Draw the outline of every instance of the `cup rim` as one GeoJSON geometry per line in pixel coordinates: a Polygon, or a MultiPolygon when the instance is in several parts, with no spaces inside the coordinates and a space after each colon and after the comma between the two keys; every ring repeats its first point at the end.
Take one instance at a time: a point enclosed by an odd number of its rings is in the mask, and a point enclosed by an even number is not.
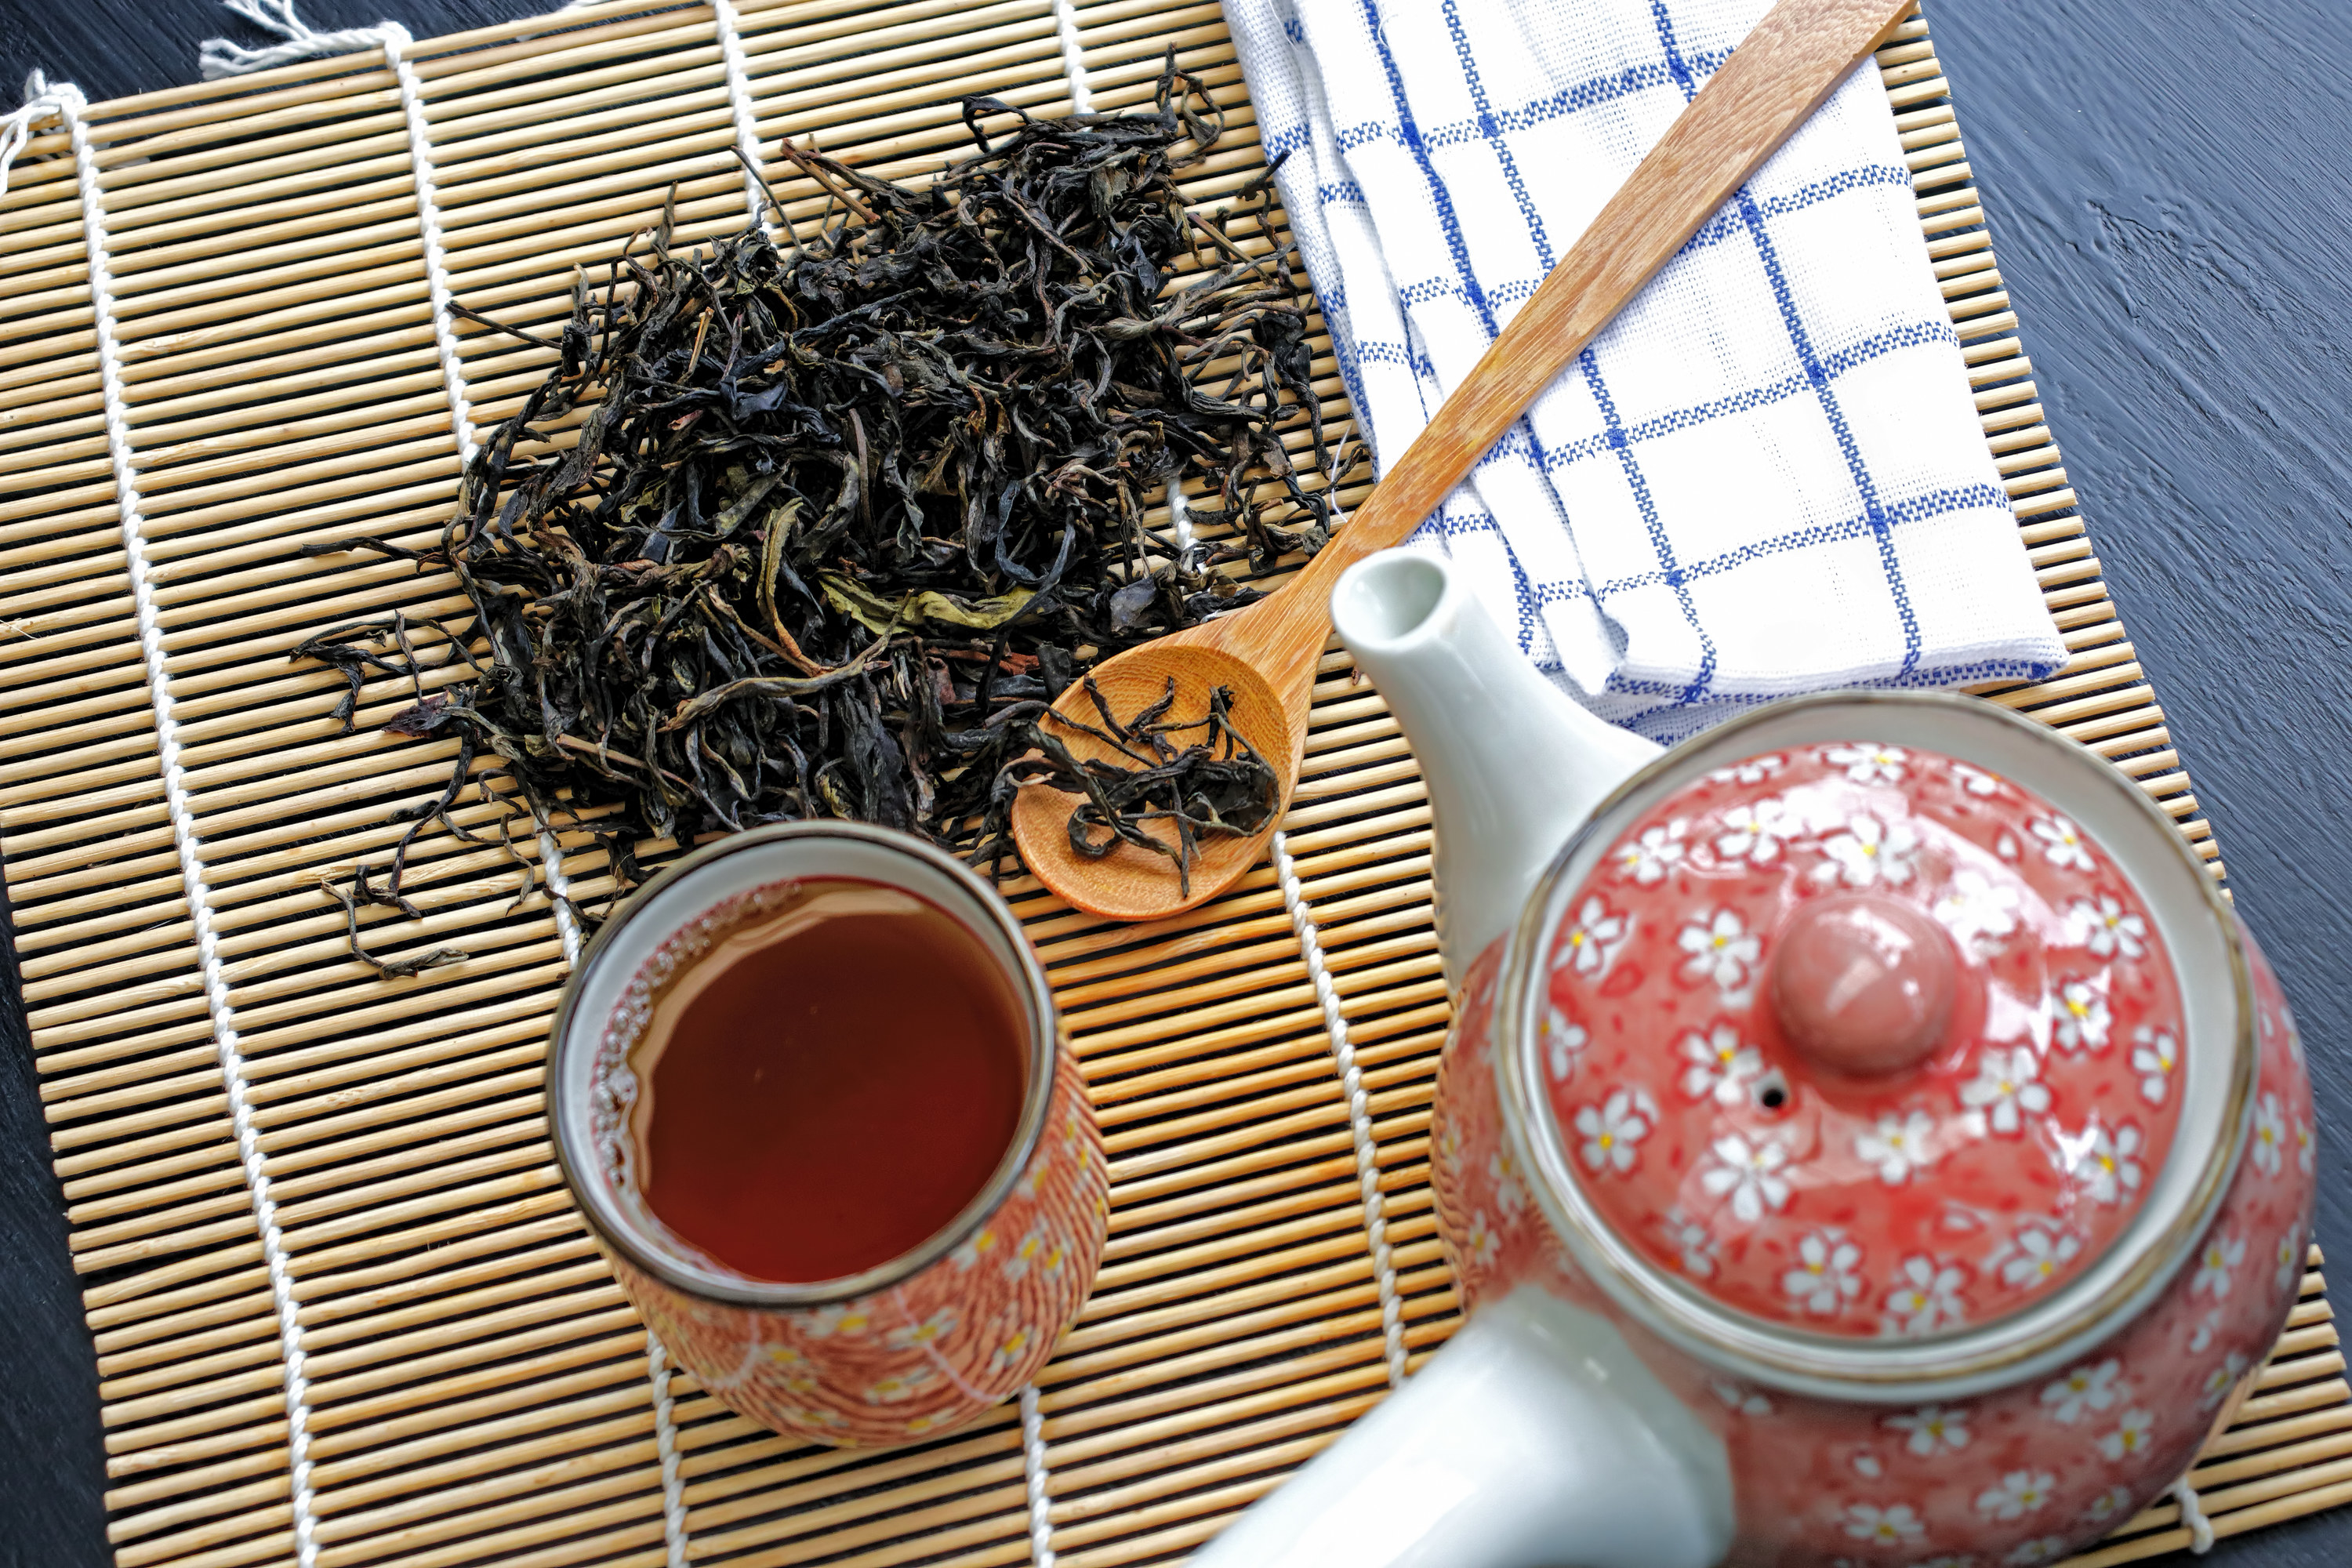
{"type": "MultiPolygon", "coordinates": [[[[911,1279],[966,1241],[1003,1205],[1041,1143],[1055,1089],[1060,1035],[1058,1011],[1039,957],[1010,907],[993,887],[961,859],[915,836],[865,822],[830,819],[774,824],[730,835],[694,850],[638,887],[599,929],[565,980],[549,1037],[543,1089],[556,1161],[579,1211],[602,1244],[637,1270],[690,1296],[740,1306],[770,1309],[815,1307],[855,1300],[911,1279]],[[915,859],[960,886],[1004,940],[1029,1017],[1028,1076],[1020,1116],[1004,1154],[986,1182],[947,1225],[913,1248],[858,1274],[809,1282],[758,1280],[712,1268],[663,1248],[625,1216],[596,1167],[585,1124],[588,1107],[564,1092],[565,1069],[578,1053],[597,1050],[605,1020],[584,1017],[581,1001],[590,977],[613,962],[613,951],[655,903],[654,895],[706,874],[716,863],[782,844],[846,839],[915,859]]],[[[717,896],[677,921],[672,931],[719,901],[717,896]]],[[[793,873],[784,868],[773,880],[789,880],[793,873]]]]}

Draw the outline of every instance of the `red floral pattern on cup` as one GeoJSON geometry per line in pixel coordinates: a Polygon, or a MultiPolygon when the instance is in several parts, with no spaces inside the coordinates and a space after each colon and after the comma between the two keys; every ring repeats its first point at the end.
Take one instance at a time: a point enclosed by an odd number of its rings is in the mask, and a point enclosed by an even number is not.
{"type": "Polygon", "coordinates": [[[2122,1232],[2170,1146],[2180,1110],[2179,983],[2154,923],[2111,858],[2054,809],[2011,783],[1938,753],[1854,742],[1756,758],[1681,789],[1630,827],[1573,897],[1551,941],[1545,1037],[1554,1110],[1590,1202],[1621,1236],[1697,1289],[1749,1315],[1835,1335],[1938,1336],[2011,1311],[2071,1280],[2122,1232]],[[1872,1079],[1816,1069],[1785,1036],[1769,991],[1776,950],[1798,909],[1858,891],[1928,917],[1958,954],[1958,994],[1940,1044],[1917,1066],[1872,1079]]]}
{"type": "Polygon", "coordinates": [[[2260,1072],[2247,1147],[2222,1205],[2191,1260],[2136,1322],[2071,1364],[2003,1390],[1948,1405],[1898,1407],[1819,1400],[1731,1380],[1657,1339],[1598,1290],[1565,1255],[1510,1164],[1492,1062],[1494,992],[1504,943],[1492,945],[1467,974],[1440,1075],[1433,1133],[1433,1182],[1443,1241],[1467,1310],[1529,1283],[1611,1319],[1659,1378],[1724,1441],[1732,1468],[1738,1527],[1728,1563],[1747,1568],[1835,1563],[1867,1568],[1943,1563],[2000,1565],[2053,1563],[2116,1528],[2176,1479],[2273,1344],[2296,1296],[2310,1236],[2315,1173],[2312,1103],[2299,1041],[2274,976],[2243,928],[2240,931],[2254,984],[2260,1072]]]}

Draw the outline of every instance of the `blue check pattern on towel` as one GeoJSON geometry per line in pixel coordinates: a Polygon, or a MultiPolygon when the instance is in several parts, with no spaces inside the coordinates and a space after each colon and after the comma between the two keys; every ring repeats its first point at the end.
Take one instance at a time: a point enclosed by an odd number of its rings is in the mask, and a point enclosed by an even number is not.
{"type": "MultiPolygon", "coordinates": [[[[1936,686],[2046,675],[2064,660],[1977,420],[1962,358],[1924,249],[1910,182],[1885,95],[1865,63],[1578,358],[1413,539],[1464,563],[1489,609],[1538,665],[1604,716],[1669,742],[1777,695],[1849,685],[1936,686]]],[[[1223,0],[1271,161],[1376,465],[1393,460],[1683,107],[1768,7],[1768,0],[1223,0]]]]}

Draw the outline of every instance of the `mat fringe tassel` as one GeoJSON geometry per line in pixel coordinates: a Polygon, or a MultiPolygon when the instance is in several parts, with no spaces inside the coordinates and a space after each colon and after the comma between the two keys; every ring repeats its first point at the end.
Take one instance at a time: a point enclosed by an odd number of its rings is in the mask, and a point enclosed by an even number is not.
{"type": "Polygon", "coordinates": [[[1386,1231],[1377,1153],[1365,1092],[1336,988],[1324,960],[1310,903],[1305,899],[1284,832],[1277,831],[1272,838],[1272,855],[1284,900],[1319,1005],[1348,1106],[1361,1204],[1381,1308],[1388,1377],[1391,1387],[1401,1387],[1406,1376],[1406,1353],[1397,1279],[1386,1231]]]}
{"type": "Polygon", "coordinates": [[[211,893],[184,773],[162,629],[147,559],[121,365],[102,193],[80,90],[68,83],[47,85],[37,72],[27,84],[31,100],[11,122],[5,151],[9,158],[22,146],[36,104],[47,104],[64,121],[74,159],[84,233],[104,425],[117,498],[125,569],[131,591],[167,810],[197,952],[199,973],[236,1147],[264,1258],[277,1321],[288,1444],[290,1516],[298,1568],[315,1568],[318,1552],[302,1329],[291,1267],[276,1215],[266,1157],[254,1125],[233,1001],[213,925],[211,893]]]}

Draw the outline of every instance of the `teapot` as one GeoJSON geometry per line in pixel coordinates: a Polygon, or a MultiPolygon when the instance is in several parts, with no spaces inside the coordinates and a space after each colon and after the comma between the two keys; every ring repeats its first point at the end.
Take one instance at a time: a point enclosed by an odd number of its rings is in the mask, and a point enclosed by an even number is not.
{"type": "Polygon", "coordinates": [[[2300,1044],[2273,972],[2174,825],[2130,779],[2074,742],[1990,702],[1945,692],[1870,690],[1779,699],[1664,751],[1592,716],[1531,669],[1442,557],[1398,549],[1360,562],[1335,585],[1333,624],[1403,728],[1423,769],[1435,822],[1440,944],[1455,1016],[1440,1068],[1430,1159],[1440,1231],[1467,1317],[1449,1343],[1336,1443],[1192,1559],[1198,1568],[1706,1568],[1713,1563],[2015,1564],[2057,1561],[2172,1489],[2200,1524],[2183,1471],[2243,1395],[2298,1293],[2315,1189],[2312,1104],[2300,1044]]]}

